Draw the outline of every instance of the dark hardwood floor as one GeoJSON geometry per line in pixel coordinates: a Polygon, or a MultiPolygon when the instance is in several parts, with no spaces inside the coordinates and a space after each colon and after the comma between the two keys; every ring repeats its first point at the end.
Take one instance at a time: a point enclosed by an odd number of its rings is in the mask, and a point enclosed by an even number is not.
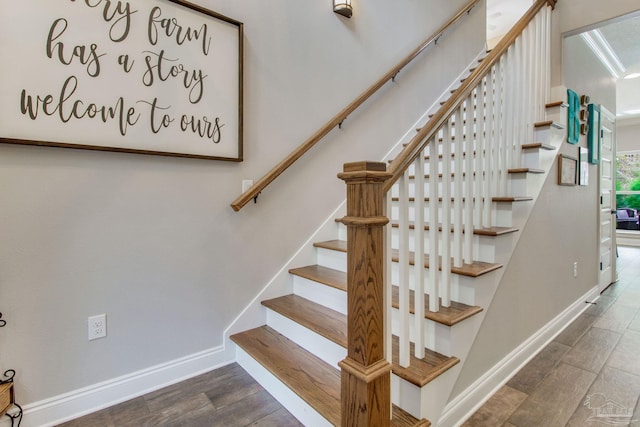
{"type": "MultiPolygon", "coordinates": [[[[595,305],[591,306],[534,358],[491,398],[465,423],[464,427],[525,427],[602,426],[608,425],[640,427],[640,248],[619,247],[619,281],[606,290],[595,305]],[[612,409],[618,409],[618,417],[610,417],[612,409]]],[[[276,401],[237,364],[232,364],[211,372],[61,425],[66,427],[185,426],[193,427],[206,426],[271,426],[278,427],[301,426],[299,422],[276,401]]]]}

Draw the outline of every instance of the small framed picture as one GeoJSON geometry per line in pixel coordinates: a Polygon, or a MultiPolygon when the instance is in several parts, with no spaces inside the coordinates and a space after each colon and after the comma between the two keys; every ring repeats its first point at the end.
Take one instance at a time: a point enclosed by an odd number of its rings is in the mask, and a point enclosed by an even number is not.
{"type": "Polygon", "coordinates": [[[568,186],[575,186],[577,183],[578,165],[578,161],[576,158],[562,154],[560,153],[558,163],[558,184],[568,186]]]}
{"type": "Polygon", "coordinates": [[[588,186],[589,176],[588,148],[583,147],[579,147],[579,175],[578,184],[582,186],[588,186]]]}

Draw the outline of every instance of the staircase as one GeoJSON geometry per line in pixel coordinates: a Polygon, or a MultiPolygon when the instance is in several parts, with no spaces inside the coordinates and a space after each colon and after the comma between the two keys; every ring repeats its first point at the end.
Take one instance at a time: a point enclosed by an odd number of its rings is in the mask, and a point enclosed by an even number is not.
{"type": "Polygon", "coordinates": [[[357,217],[353,205],[368,203],[348,200],[346,217],[336,218],[335,239],[314,243],[316,264],[290,269],[293,293],[261,301],[266,313],[266,325],[230,336],[237,347],[237,361],[306,426],[344,425],[345,412],[369,413],[369,420],[385,420],[388,409],[384,399],[392,400],[391,421],[392,426],[425,426],[438,424],[462,366],[499,282],[546,177],[555,161],[555,151],[563,139],[566,114],[563,90],[549,94],[548,61],[539,70],[525,71],[526,77],[507,84],[506,70],[524,71],[533,59],[534,48],[548,49],[548,41],[541,43],[531,36],[548,27],[550,10],[540,1],[530,20],[537,27],[523,31],[524,42],[515,35],[513,49],[506,45],[504,57],[497,53],[487,75],[471,70],[470,83],[461,82],[461,100],[443,100],[442,107],[390,163],[389,175],[384,164],[363,162],[344,166],[349,196],[374,193],[372,197],[381,209],[385,196],[390,224],[385,227],[386,218],[374,209],[357,217]],[[340,396],[350,387],[366,387],[367,405],[340,396]],[[364,229],[371,230],[369,240],[359,244],[363,256],[346,252],[354,250],[353,236],[364,229]],[[363,282],[352,283],[355,272],[369,274],[363,282]],[[373,327],[361,336],[356,324],[373,327]],[[526,44],[527,59],[516,50],[526,44]],[[385,299],[381,322],[377,311],[385,299]],[[515,110],[516,126],[508,110],[515,110]],[[390,385],[386,374],[387,364],[391,372],[390,385]],[[387,264],[377,272],[376,262],[387,264]],[[385,239],[375,236],[384,229],[385,239]],[[522,100],[533,105],[516,105],[522,100]],[[557,102],[546,103],[552,95],[557,102]],[[377,244],[386,240],[385,249],[377,244]]]}

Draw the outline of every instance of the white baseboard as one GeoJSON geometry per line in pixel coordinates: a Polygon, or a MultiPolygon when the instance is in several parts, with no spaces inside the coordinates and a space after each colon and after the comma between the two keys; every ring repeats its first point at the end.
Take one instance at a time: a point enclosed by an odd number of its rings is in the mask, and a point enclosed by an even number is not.
{"type": "Polygon", "coordinates": [[[459,426],[479,408],[501,387],[577,317],[590,306],[585,301],[592,302],[599,298],[597,285],[582,296],[505,357],[455,398],[447,404],[437,425],[438,427],[459,426]]]}
{"type": "MultiPolygon", "coordinates": [[[[225,357],[225,350],[223,345],[215,348],[207,350],[110,380],[24,406],[24,415],[21,427],[44,427],[53,426],[131,399],[207,372],[233,362],[225,357]]],[[[1,420],[0,427],[5,427],[5,421],[1,420]]]]}

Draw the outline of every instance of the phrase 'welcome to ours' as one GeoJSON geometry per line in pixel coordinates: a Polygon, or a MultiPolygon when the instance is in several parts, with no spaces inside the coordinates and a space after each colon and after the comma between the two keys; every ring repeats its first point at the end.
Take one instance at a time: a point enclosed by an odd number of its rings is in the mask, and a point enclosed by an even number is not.
{"type": "MultiPolygon", "coordinates": [[[[90,81],[100,78],[103,74],[105,60],[117,61],[118,66],[126,76],[139,79],[139,83],[146,87],[152,87],[167,81],[173,81],[183,89],[187,105],[197,105],[204,99],[207,74],[200,68],[191,68],[178,58],[169,57],[164,49],[155,50],[164,43],[183,48],[197,49],[199,54],[206,56],[210,55],[212,38],[206,23],[194,28],[183,24],[177,17],[167,15],[160,6],[154,6],[145,17],[147,42],[151,47],[142,51],[141,58],[133,58],[128,54],[108,54],[97,43],[81,44],[66,41],[73,30],[73,21],[64,17],[54,19],[48,31],[45,51],[48,58],[65,65],[81,64],[90,81]]],[[[157,96],[152,99],[137,99],[131,102],[121,96],[109,105],[83,100],[76,94],[80,84],[78,76],[73,73],[66,78],[57,94],[33,95],[22,89],[20,99],[20,112],[35,121],[41,113],[47,116],[57,116],[63,124],[78,120],[99,120],[105,123],[117,123],[119,135],[125,136],[129,127],[145,121],[153,134],[158,134],[164,129],[177,125],[182,132],[190,132],[201,138],[205,138],[217,144],[221,141],[223,124],[220,118],[201,115],[173,113],[171,105],[164,105],[157,96]]],[[[115,44],[126,42],[134,25],[133,18],[135,14],[141,15],[140,11],[132,8],[129,2],[102,0],[77,1],[94,10],[99,18],[108,25],[107,43],[115,44]]]]}

